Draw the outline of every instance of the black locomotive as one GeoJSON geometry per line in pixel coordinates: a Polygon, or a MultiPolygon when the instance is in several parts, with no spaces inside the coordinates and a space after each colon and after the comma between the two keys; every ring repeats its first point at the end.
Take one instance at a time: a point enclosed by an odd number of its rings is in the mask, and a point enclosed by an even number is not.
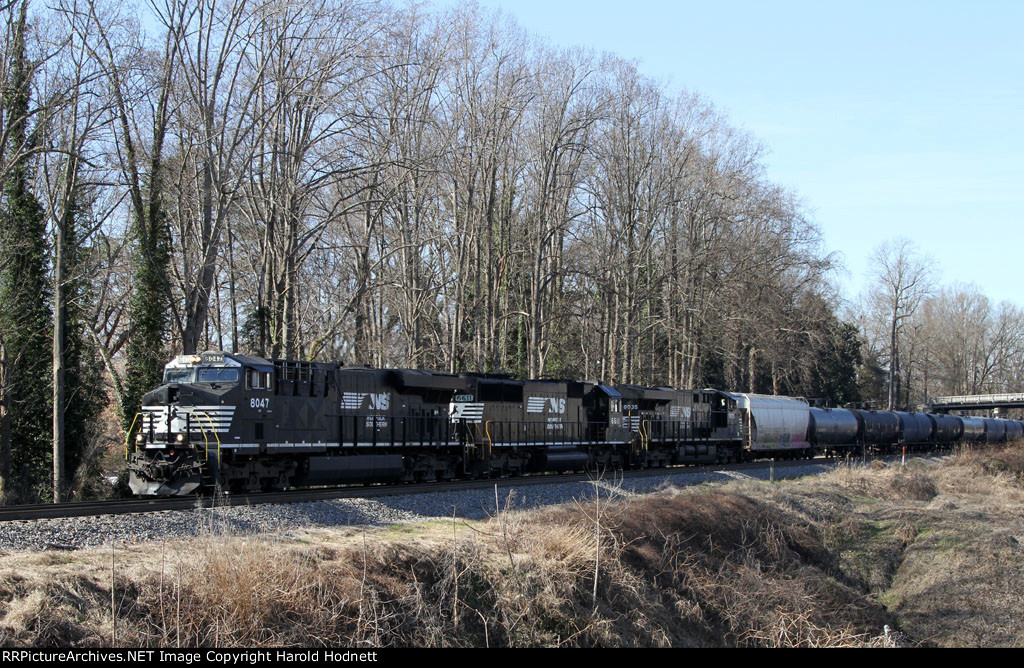
{"type": "Polygon", "coordinates": [[[848,452],[871,448],[883,450],[903,445],[921,448],[945,447],[961,440],[1004,440],[1021,436],[1024,426],[1020,422],[894,412],[812,408],[802,399],[731,393],[709,389],[696,391],[567,380],[518,380],[494,374],[446,374],[417,370],[346,367],[339,364],[275,360],[218,352],[177,357],[165,367],[164,385],[144,396],[142,409],[129,433],[128,465],[131,489],[138,495],[184,495],[203,490],[249,491],[335,484],[437,480],[576,470],[597,470],[736,461],[757,456],[808,457],[818,452],[848,452]]]}

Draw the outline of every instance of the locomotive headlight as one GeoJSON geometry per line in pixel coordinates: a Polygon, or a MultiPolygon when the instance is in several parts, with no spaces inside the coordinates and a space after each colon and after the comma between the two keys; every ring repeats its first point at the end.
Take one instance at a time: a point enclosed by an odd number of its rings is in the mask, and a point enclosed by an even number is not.
{"type": "Polygon", "coordinates": [[[136,439],[135,439],[137,443],[141,443],[144,442],[145,438],[143,434],[139,433],[138,435],[137,433],[136,439]]]}
{"type": "Polygon", "coordinates": [[[176,441],[180,443],[183,442],[184,442],[184,434],[178,434],[176,437],[176,441]]]}

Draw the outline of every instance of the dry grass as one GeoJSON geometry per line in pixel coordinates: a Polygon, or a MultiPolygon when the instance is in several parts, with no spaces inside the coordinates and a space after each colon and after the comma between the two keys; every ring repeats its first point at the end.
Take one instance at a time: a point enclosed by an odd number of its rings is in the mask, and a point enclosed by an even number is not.
{"type": "Polygon", "coordinates": [[[868,469],[860,466],[842,466],[827,476],[828,482],[835,483],[842,489],[858,495],[879,499],[898,501],[910,500],[929,501],[938,494],[933,477],[929,473],[914,466],[916,460],[911,460],[911,466],[905,468],[898,465],[887,466],[876,459],[868,469]]]}
{"type": "Polygon", "coordinates": [[[775,484],[743,482],[707,489],[673,490],[614,502],[589,500],[525,514],[499,508],[488,522],[447,521],[363,531],[318,529],[286,537],[227,537],[213,525],[207,538],[122,548],[101,550],[6,555],[0,573],[0,645],[277,646],[281,645],[446,646],[774,646],[1020,645],[1024,600],[1024,512],[1024,455],[1018,450],[963,452],[948,463],[872,468],[845,468],[818,478],[775,484]]]}
{"type": "Polygon", "coordinates": [[[937,465],[912,461],[905,471],[896,466],[878,470],[841,470],[810,483],[804,492],[812,495],[823,486],[839,489],[855,501],[838,513],[836,507],[823,520],[828,546],[839,556],[844,573],[894,614],[900,625],[922,643],[944,646],[1019,646],[1024,643],[1024,553],[1021,547],[1024,535],[1024,449],[1015,445],[1000,449],[982,448],[961,452],[937,465]]]}

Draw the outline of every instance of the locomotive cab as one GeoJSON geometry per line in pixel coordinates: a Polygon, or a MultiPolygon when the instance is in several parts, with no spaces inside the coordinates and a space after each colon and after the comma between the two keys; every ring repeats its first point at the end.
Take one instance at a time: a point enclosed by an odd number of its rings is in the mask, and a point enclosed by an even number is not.
{"type": "Polygon", "coordinates": [[[631,436],[624,422],[623,410],[623,396],[616,388],[598,383],[586,382],[577,384],[581,387],[577,391],[583,399],[583,407],[586,412],[586,419],[589,432],[586,436],[587,440],[599,442],[630,442],[631,436]]]}
{"type": "Polygon", "coordinates": [[[242,362],[223,353],[208,352],[201,355],[178,356],[165,366],[162,386],[144,396],[140,415],[141,429],[135,442],[143,447],[159,447],[162,442],[190,443],[197,440],[216,440],[216,435],[225,432],[230,428],[232,414],[240,399],[236,395],[241,383],[244,368],[242,362]]]}
{"type": "Polygon", "coordinates": [[[135,447],[128,455],[129,486],[138,495],[186,495],[204,485],[214,486],[222,461],[260,452],[265,442],[263,418],[269,418],[273,388],[273,367],[265,360],[215,351],[196,355],[179,355],[164,366],[163,385],[143,396],[141,411],[136,417],[128,442],[135,447]],[[255,432],[243,434],[234,421],[239,413],[244,421],[255,425],[255,432]]]}

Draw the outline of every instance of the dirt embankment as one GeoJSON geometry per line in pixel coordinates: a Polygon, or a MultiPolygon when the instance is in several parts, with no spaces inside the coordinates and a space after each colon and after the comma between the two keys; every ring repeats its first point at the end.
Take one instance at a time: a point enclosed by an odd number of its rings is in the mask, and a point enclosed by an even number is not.
{"type": "Polygon", "coordinates": [[[452,521],[369,530],[320,530],[264,537],[226,537],[213,528],[208,538],[103,550],[6,554],[0,567],[0,645],[229,645],[633,646],[1024,645],[1024,452],[1018,448],[962,454],[941,464],[913,462],[908,468],[850,468],[812,479],[774,484],[751,482],[665,492],[616,502],[590,500],[532,513],[497,512],[489,522],[452,521]]]}

